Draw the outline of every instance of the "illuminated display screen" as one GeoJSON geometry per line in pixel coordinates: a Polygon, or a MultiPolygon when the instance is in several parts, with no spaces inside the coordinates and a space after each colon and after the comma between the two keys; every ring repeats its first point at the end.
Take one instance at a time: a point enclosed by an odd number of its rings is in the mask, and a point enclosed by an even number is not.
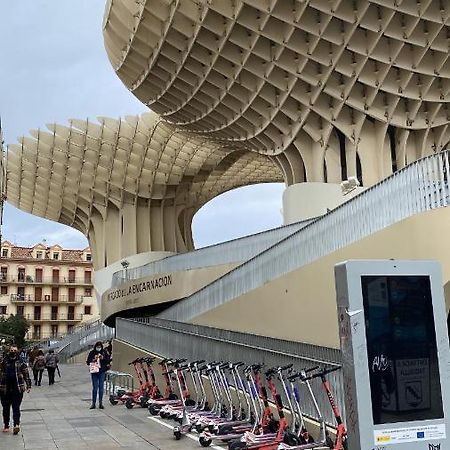
{"type": "Polygon", "coordinates": [[[373,420],[374,424],[379,424],[443,418],[443,411],[437,352],[436,337],[429,276],[361,276],[365,320],[373,420]]]}

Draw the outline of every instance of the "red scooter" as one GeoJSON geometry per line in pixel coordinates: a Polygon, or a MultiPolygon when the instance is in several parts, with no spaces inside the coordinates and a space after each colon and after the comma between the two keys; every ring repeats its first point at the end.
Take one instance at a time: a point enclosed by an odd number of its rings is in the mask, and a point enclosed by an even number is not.
{"type": "Polygon", "coordinates": [[[139,389],[132,392],[120,393],[123,395],[115,395],[111,394],[109,400],[112,405],[116,405],[119,403],[125,404],[125,406],[129,409],[133,408],[136,404],[144,408],[147,406],[148,399],[149,383],[147,371],[144,365],[144,358],[138,358],[128,364],[133,366],[137,375],[140,385],[139,389]]]}

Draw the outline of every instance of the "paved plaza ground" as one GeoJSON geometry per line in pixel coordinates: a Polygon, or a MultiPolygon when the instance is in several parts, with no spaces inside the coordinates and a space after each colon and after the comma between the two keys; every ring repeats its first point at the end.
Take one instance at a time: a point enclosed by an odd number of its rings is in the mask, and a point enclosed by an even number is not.
{"type": "Polygon", "coordinates": [[[0,433],[0,450],[31,449],[60,449],[64,450],[93,449],[97,450],[118,448],[129,449],[191,450],[201,448],[197,441],[184,436],[181,441],[175,441],[168,423],[163,425],[150,418],[147,410],[140,408],[128,410],[123,405],[111,406],[105,397],[105,410],[89,410],[91,389],[90,378],[86,365],[76,364],[61,366],[62,379],[56,376],[56,384],[48,387],[48,378],[44,375],[42,387],[33,387],[31,394],[26,394],[22,406],[22,429],[19,435],[15,436],[10,433],[0,433]]]}

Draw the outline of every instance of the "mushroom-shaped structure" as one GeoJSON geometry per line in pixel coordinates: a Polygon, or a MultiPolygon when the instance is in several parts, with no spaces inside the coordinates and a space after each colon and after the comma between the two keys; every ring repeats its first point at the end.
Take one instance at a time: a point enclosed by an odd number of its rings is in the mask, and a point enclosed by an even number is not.
{"type": "Polygon", "coordinates": [[[237,143],[263,154],[274,155],[279,161],[289,185],[303,181],[324,182],[339,182],[355,175],[366,187],[418,158],[441,149],[449,142],[450,38],[450,5],[448,1],[396,0],[207,0],[154,1],[150,0],[109,0],[104,21],[105,44],[111,63],[124,84],[143,102],[169,122],[214,140],[237,143]]]}
{"type": "Polygon", "coordinates": [[[192,249],[191,221],[195,212],[210,199],[228,190],[252,183],[282,181],[282,173],[271,159],[258,153],[245,151],[184,132],[179,131],[152,112],[138,117],[130,116],[122,120],[99,118],[99,123],[72,119],[69,126],[53,124],[47,126],[49,131],[31,131],[31,137],[22,138],[19,145],[9,145],[7,164],[7,193],[9,202],[24,211],[71,226],[86,234],[89,240],[96,269],[105,267],[124,257],[149,251],[182,252],[192,249]]]}

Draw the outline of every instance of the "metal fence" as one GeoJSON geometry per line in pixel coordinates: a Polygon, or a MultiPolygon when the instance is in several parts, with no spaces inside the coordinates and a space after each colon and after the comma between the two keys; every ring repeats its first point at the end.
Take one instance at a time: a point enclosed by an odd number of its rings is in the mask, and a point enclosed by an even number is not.
{"type": "Polygon", "coordinates": [[[115,272],[112,281],[112,288],[129,280],[137,279],[159,273],[187,270],[198,268],[202,268],[206,266],[245,261],[253,257],[262,251],[309,224],[313,219],[299,222],[252,235],[196,250],[192,252],[170,256],[161,260],[153,262],[134,268],[115,272]]]}
{"type": "Polygon", "coordinates": [[[56,348],[61,361],[64,361],[75,355],[80,353],[86,350],[90,347],[97,341],[105,341],[114,337],[115,331],[113,328],[108,327],[99,320],[95,322],[85,326],[75,332],[65,336],[62,340],[51,346],[51,347],[56,348]]]}
{"type": "Polygon", "coordinates": [[[368,189],[352,199],[303,227],[197,292],[159,314],[158,317],[180,321],[187,321],[288,273],[402,220],[411,216],[434,209],[449,206],[449,152],[445,151],[422,159],[415,162],[368,189]]]}
{"type": "MultiPolygon", "coordinates": [[[[317,366],[334,366],[339,365],[341,358],[339,350],[272,338],[208,327],[152,318],[136,319],[124,319],[118,318],[116,322],[116,338],[149,352],[164,357],[187,358],[191,360],[204,359],[208,361],[242,361],[246,363],[263,363],[266,368],[293,363],[297,370],[317,366]]],[[[318,399],[320,408],[329,423],[333,424],[333,416],[327,399],[318,380],[313,380],[313,389],[318,399]]],[[[342,373],[338,371],[330,374],[330,381],[339,404],[344,410],[342,373]]],[[[306,414],[315,417],[315,411],[305,392],[301,392],[302,398],[306,399],[303,405],[306,414]]]]}

